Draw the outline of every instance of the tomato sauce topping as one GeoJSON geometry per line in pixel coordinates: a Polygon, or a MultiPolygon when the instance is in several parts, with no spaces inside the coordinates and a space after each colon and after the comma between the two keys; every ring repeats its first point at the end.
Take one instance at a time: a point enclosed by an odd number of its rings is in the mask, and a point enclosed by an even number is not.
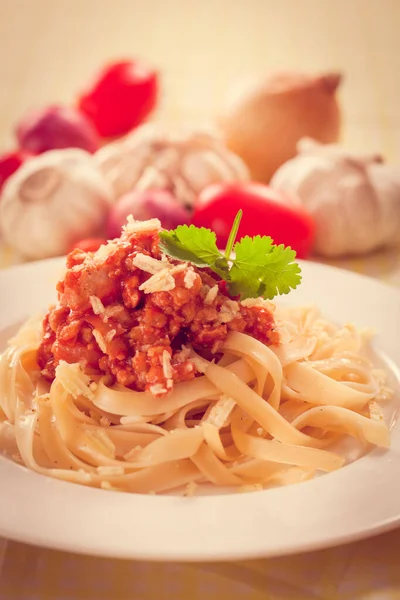
{"type": "Polygon", "coordinates": [[[200,354],[209,358],[217,354],[230,330],[243,332],[266,344],[279,343],[278,333],[274,328],[274,317],[266,306],[243,304],[229,297],[224,282],[208,269],[199,269],[192,265],[168,258],[160,252],[158,229],[150,220],[148,229],[127,226],[120,239],[110,241],[95,252],[85,252],[77,248],[67,256],[67,271],[57,286],[58,303],[49,310],[43,322],[43,338],[37,353],[37,361],[45,378],[52,382],[58,362],[79,363],[88,375],[107,375],[110,383],[116,382],[138,391],[146,390],[159,397],[167,395],[175,383],[192,379],[197,375],[196,366],[190,358],[190,345],[200,354]]]}

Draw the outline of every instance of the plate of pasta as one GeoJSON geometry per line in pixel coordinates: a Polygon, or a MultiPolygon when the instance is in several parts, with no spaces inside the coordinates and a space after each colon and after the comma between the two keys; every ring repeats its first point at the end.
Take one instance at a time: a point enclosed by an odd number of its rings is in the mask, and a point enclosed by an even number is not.
{"type": "Polygon", "coordinates": [[[235,243],[240,214],[224,254],[217,249],[212,231],[183,226],[172,232],[162,231],[157,220],[142,222],[129,219],[120,236],[93,252],[73,251],[68,257],[22,265],[1,272],[0,351],[0,536],[39,545],[100,556],[154,560],[221,560],[280,555],[326,547],[383,531],[400,523],[400,430],[396,423],[400,402],[398,374],[400,315],[400,293],[371,279],[316,263],[295,261],[295,253],[265,237],[243,238],[235,243]]]}

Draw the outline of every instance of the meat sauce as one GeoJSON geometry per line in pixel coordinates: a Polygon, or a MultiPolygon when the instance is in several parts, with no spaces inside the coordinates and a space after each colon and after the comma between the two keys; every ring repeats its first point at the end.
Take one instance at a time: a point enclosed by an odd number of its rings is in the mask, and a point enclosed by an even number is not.
{"type": "Polygon", "coordinates": [[[166,257],[160,252],[158,230],[133,231],[125,230],[120,239],[110,242],[95,253],[75,249],[67,256],[67,270],[64,277],[58,284],[58,304],[50,309],[43,322],[43,338],[37,353],[37,361],[45,378],[52,382],[58,362],[79,363],[88,375],[107,375],[109,380],[139,391],[148,390],[156,396],[166,396],[175,383],[193,379],[197,374],[194,362],[190,360],[189,344],[207,358],[218,353],[228,333],[232,330],[246,333],[265,344],[278,343],[278,335],[274,328],[273,314],[264,306],[246,306],[228,296],[224,282],[209,270],[198,268],[166,257]]]}

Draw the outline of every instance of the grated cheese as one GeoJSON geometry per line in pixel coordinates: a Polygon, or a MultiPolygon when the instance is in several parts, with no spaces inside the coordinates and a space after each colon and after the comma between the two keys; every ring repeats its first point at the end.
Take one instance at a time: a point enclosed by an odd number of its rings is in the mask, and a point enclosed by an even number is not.
{"type": "Polygon", "coordinates": [[[161,384],[155,384],[151,386],[150,385],[149,391],[150,391],[152,395],[156,396],[158,395],[165,394],[168,390],[161,384]]]}
{"type": "Polygon", "coordinates": [[[205,421],[213,425],[219,429],[229,424],[231,414],[236,405],[236,401],[231,397],[224,394],[221,397],[211,409],[205,421]]]}
{"type": "Polygon", "coordinates": [[[227,323],[231,321],[238,315],[239,311],[239,306],[238,302],[231,300],[226,300],[222,305],[217,317],[217,323],[227,323]]]}
{"type": "Polygon", "coordinates": [[[97,472],[99,475],[110,476],[117,475],[115,476],[124,475],[125,473],[125,469],[121,466],[106,465],[102,465],[97,467],[97,472]]]}
{"type": "Polygon", "coordinates": [[[111,485],[109,481],[101,481],[100,484],[101,489],[109,491],[121,491],[119,488],[112,485],[111,485]]]}
{"type": "Polygon", "coordinates": [[[181,363],[182,363],[189,359],[191,354],[191,349],[183,344],[180,351],[176,354],[174,358],[176,362],[181,363]]]}
{"type": "Polygon", "coordinates": [[[169,291],[175,288],[175,281],[171,270],[165,267],[164,269],[153,275],[139,287],[139,290],[143,291],[146,293],[151,293],[163,291],[169,291]]]}
{"type": "Polygon", "coordinates": [[[263,486],[261,484],[257,483],[258,484],[251,484],[240,486],[239,491],[239,492],[244,493],[257,491],[261,491],[263,490],[263,486]]]}
{"type": "Polygon", "coordinates": [[[263,298],[248,298],[241,301],[240,302],[241,305],[245,307],[251,308],[252,307],[262,307],[266,309],[271,312],[275,311],[276,307],[272,302],[268,300],[264,300],[263,298]]]}
{"type": "Polygon", "coordinates": [[[186,272],[184,278],[184,284],[187,289],[191,289],[193,286],[197,278],[197,275],[192,267],[189,267],[186,272]]]}
{"type": "MultiPolygon", "coordinates": [[[[82,271],[85,268],[83,263],[80,264],[76,265],[75,265],[72,267],[71,267],[70,271],[75,273],[78,272],[82,271]]],[[[61,278],[64,279],[65,275],[61,278]]]]}
{"type": "Polygon", "coordinates": [[[128,462],[135,461],[139,452],[143,449],[142,446],[138,445],[137,446],[129,451],[123,456],[124,460],[128,462]]]}
{"type": "Polygon", "coordinates": [[[99,347],[103,353],[106,353],[107,352],[107,348],[105,340],[102,334],[98,330],[94,329],[93,329],[92,333],[99,347]]]}
{"type": "Polygon", "coordinates": [[[80,476],[81,481],[84,481],[88,483],[91,483],[93,479],[92,480],[92,475],[83,469],[79,469],[77,472],[79,473],[81,477],[80,476]]]}
{"type": "Polygon", "coordinates": [[[193,496],[198,486],[194,481],[192,481],[188,483],[183,494],[186,497],[193,496]]]}
{"type": "Polygon", "coordinates": [[[118,250],[118,244],[113,242],[109,242],[106,244],[101,245],[98,249],[94,254],[94,258],[95,262],[101,262],[108,258],[112,253],[118,250]]]}
{"type": "Polygon", "coordinates": [[[214,285],[213,287],[209,289],[205,297],[204,302],[205,304],[209,305],[213,303],[218,293],[218,285],[214,285]]]}
{"type": "Polygon", "coordinates": [[[110,426],[110,421],[107,417],[103,416],[101,416],[99,421],[101,426],[106,427],[110,426]]]}
{"type": "Polygon", "coordinates": [[[115,329],[111,329],[105,336],[105,341],[108,343],[113,339],[116,334],[116,330],[115,329]]]}
{"type": "Polygon", "coordinates": [[[105,308],[101,300],[96,296],[90,296],[89,298],[94,314],[98,315],[104,312],[105,308]]]}
{"type": "Polygon", "coordinates": [[[168,351],[164,349],[162,356],[162,363],[163,373],[166,380],[171,379],[172,377],[171,357],[168,351]]]}
{"type": "MultiPolygon", "coordinates": [[[[196,353],[192,352],[190,358],[190,360],[196,368],[196,370],[200,373],[205,373],[207,369],[209,364],[208,361],[204,359],[198,355],[196,353]]],[[[193,368],[192,364],[188,364],[187,367],[191,367],[191,371],[193,368]]]]}
{"type": "Polygon", "coordinates": [[[72,395],[75,399],[81,395],[91,400],[94,396],[93,392],[90,388],[90,379],[82,370],[78,363],[74,363],[70,364],[64,361],[60,361],[59,365],[56,368],[56,379],[61,384],[65,391],[72,395]]]}
{"type": "Polygon", "coordinates": [[[176,265],[171,268],[171,272],[172,274],[176,274],[187,269],[187,267],[186,263],[181,263],[183,264],[176,265]]]}
{"type": "Polygon", "coordinates": [[[144,221],[135,220],[131,214],[127,218],[127,224],[122,227],[123,231],[127,233],[134,233],[144,231],[150,231],[157,230],[161,229],[161,222],[157,219],[152,219],[144,221]]]}
{"type": "Polygon", "coordinates": [[[384,417],[383,418],[383,414],[379,405],[376,401],[371,401],[368,406],[369,410],[369,416],[371,420],[378,421],[383,421],[384,417]]]}
{"type": "Polygon", "coordinates": [[[118,314],[119,315],[124,312],[124,307],[120,305],[112,305],[106,307],[104,312],[102,315],[102,321],[107,322],[109,318],[118,317],[118,314]]]}
{"type": "Polygon", "coordinates": [[[148,419],[145,417],[137,415],[134,415],[130,416],[122,416],[120,419],[120,424],[123,425],[127,425],[147,422],[148,419]]]}
{"type": "Polygon", "coordinates": [[[166,268],[167,263],[165,261],[161,261],[151,257],[142,253],[137,253],[131,260],[132,265],[146,272],[151,274],[155,274],[160,271],[166,268]]]}

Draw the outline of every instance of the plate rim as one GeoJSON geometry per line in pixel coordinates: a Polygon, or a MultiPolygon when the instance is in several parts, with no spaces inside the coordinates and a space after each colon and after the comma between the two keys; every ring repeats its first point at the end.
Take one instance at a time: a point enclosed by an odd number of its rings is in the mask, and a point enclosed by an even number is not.
{"type": "MultiPolygon", "coordinates": [[[[268,542],[251,545],[243,528],[239,530],[245,543],[238,538],[239,532],[226,543],[225,552],[221,547],[215,532],[221,532],[221,525],[203,511],[216,511],[218,518],[227,513],[224,502],[229,504],[236,516],[246,497],[247,511],[258,511],[265,519],[263,497],[268,509],[277,512],[283,495],[306,498],[315,493],[320,494],[323,481],[331,481],[346,470],[353,469],[362,464],[361,470],[373,470],[376,457],[382,453],[376,449],[370,454],[334,473],[306,482],[287,487],[252,493],[178,499],[170,496],[147,496],[100,490],[72,484],[36,474],[1,457],[0,462],[0,481],[6,475],[8,487],[0,496],[0,534],[9,539],[30,544],[87,555],[129,559],[181,561],[188,562],[236,560],[287,555],[299,552],[308,552],[354,541],[388,531],[400,524],[400,508],[395,510],[390,502],[380,520],[377,516],[372,525],[354,525],[349,533],[339,533],[334,528],[331,535],[311,537],[307,540],[282,543],[274,547],[268,542]],[[58,526],[58,535],[45,531],[44,525],[50,522],[57,527],[57,514],[54,510],[54,494],[64,510],[63,515],[70,516],[66,499],[78,500],[79,509],[72,503],[75,517],[81,507],[79,498],[85,498],[88,505],[93,501],[101,508],[100,514],[104,516],[107,512],[104,506],[111,503],[129,513],[127,508],[131,502],[139,509],[155,514],[162,510],[171,510],[182,519],[175,534],[169,541],[149,543],[143,538],[110,543],[110,538],[97,531],[94,537],[85,523],[78,527],[81,538],[78,542],[67,528],[58,526]],[[20,496],[28,488],[38,500],[44,492],[46,502],[39,509],[40,523],[34,520],[35,513],[30,506],[22,518],[24,503],[20,496]],[[207,548],[205,533],[193,528],[190,519],[199,515],[208,526],[214,526],[214,532],[210,530],[211,542],[218,545],[214,548],[207,548]],[[183,524],[192,535],[191,541],[186,539],[183,524]],[[21,526],[21,519],[25,519],[33,528],[21,526]],[[193,500],[198,506],[190,515],[189,507],[193,506],[193,500]],[[203,508],[198,509],[199,501],[203,508]],[[196,545],[196,539],[202,543],[196,545]],[[11,518],[9,523],[6,515],[11,518]]],[[[391,302],[400,304],[400,291],[392,286],[364,275],[316,262],[300,261],[305,277],[319,278],[331,273],[333,279],[342,279],[345,285],[375,289],[372,295],[384,294],[391,302]]],[[[0,271],[0,288],[5,280],[17,289],[22,275],[34,279],[35,274],[43,274],[63,268],[64,257],[14,266],[0,271]]],[[[400,432],[398,427],[394,445],[381,459],[388,466],[398,457],[400,461],[400,432]]],[[[160,519],[159,515],[152,520],[159,530],[170,535],[175,531],[160,519]]],[[[395,489],[397,501],[400,506],[400,477],[395,489]]],[[[142,513],[136,519],[137,532],[143,533],[139,521],[143,519],[142,513]]],[[[281,524],[282,535],[289,535],[287,522],[281,524]]],[[[0,304],[10,303],[11,290],[0,304]]],[[[114,526],[121,527],[115,516],[110,521],[114,526]]],[[[49,280],[44,283],[44,288],[49,288],[49,280]]],[[[391,356],[392,360],[399,362],[399,358],[391,356]]],[[[41,293],[34,288],[31,294],[41,293]]],[[[129,532],[133,533],[131,522],[129,532]]],[[[398,314],[400,323],[400,307],[398,314]]]]}

